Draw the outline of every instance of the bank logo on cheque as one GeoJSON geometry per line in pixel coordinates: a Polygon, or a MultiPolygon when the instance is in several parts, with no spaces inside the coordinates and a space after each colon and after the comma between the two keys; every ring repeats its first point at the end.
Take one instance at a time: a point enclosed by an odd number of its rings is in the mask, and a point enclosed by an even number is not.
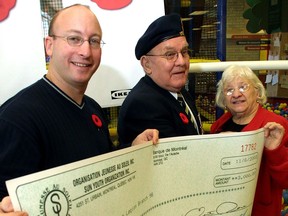
{"type": "Polygon", "coordinates": [[[38,215],[47,216],[55,216],[53,215],[62,216],[70,216],[69,211],[71,210],[72,206],[72,202],[70,198],[69,192],[67,191],[65,187],[64,188],[60,188],[59,184],[55,184],[50,188],[46,187],[43,191],[40,199],[39,208],[40,214],[38,215]]]}

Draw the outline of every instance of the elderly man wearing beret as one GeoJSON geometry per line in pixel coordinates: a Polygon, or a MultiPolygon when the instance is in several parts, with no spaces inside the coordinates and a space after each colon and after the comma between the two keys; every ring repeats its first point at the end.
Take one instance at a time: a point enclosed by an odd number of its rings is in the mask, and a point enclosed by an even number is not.
{"type": "Polygon", "coordinates": [[[149,128],[155,128],[159,130],[159,137],[161,138],[177,136],[194,135],[202,134],[201,124],[200,119],[192,98],[185,89],[185,85],[187,80],[189,69],[189,57],[188,44],[184,34],[181,18],[178,14],[171,14],[160,17],[150,24],[146,31],[139,39],[135,48],[135,55],[142,65],[145,75],[133,88],[124,101],[120,110],[118,122],[118,134],[120,143],[131,143],[139,132],[149,128]],[[178,99],[181,99],[180,103],[178,99]]]}

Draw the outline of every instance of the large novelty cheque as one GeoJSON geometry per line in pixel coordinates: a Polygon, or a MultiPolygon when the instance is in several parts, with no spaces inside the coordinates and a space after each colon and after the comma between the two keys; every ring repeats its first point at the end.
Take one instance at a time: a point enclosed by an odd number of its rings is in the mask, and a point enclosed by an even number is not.
{"type": "Polygon", "coordinates": [[[119,216],[156,216],[163,215],[167,216],[224,215],[234,216],[251,215],[253,201],[263,149],[264,139],[263,128],[255,131],[238,133],[227,133],[211,135],[190,136],[160,139],[159,144],[155,146],[150,143],[143,144],[47,170],[11,180],[6,182],[15,210],[26,210],[30,215],[61,216],[77,216],[81,215],[90,216],[100,215],[119,216]]]}

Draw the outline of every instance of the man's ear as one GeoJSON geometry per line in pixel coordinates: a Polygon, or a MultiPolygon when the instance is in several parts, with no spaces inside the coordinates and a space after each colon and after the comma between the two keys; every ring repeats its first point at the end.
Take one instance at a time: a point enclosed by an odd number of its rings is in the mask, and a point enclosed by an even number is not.
{"type": "Polygon", "coordinates": [[[53,50],[53,37],[47,36],[45,39],[45,47],[46,53],[48,56],[52,56],[53,50]]]}
{"type": "Polygon", "coordinates": [[[147,75],[150,75],[152,72],[150,65],[150,61],[148,57],[146,56],[142,56],[140,60],[140,62],[144,70],[147,75]]]}

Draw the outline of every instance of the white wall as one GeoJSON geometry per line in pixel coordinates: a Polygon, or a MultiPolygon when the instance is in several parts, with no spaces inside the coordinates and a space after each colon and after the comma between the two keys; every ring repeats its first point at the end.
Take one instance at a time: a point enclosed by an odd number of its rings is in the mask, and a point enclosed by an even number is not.
{"type": "Polygon", "coordinates": [[[9,98],[21,89],[29,85],[40,78],[46,71],[44,50],[43,46],[41,16],[40,11],[40,1],[35,1],[17,0],[14,8],[10,12],[8,18],[1,22],[0,23],[0,105],[9,98]]]}

